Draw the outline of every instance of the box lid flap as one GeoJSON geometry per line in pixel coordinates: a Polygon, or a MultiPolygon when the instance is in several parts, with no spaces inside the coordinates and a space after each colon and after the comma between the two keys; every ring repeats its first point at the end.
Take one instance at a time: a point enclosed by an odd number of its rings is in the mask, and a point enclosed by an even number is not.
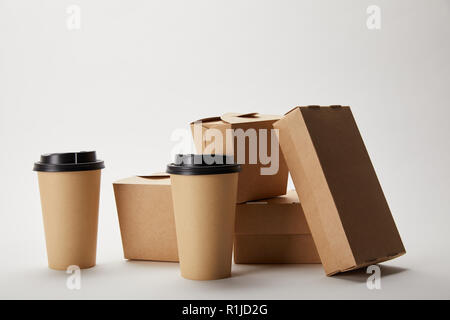
{"type": "Polygon", "coordinates": [[[134,176],[122,179],[119,180],[114,182],[113,184],[130,184],[151,185],[170,185],[170,175],[166,173],[156,173],[152,174],[143,176],[134,176]]]}
{"type": "Polygon", "coordinates": [[[209,128],[214,127],[220,125],[224,123],[231,124],[247,123],[264,122],[273,122],[282,118],[278,115],[268,115],[260,114],[255,112],[251,113],[233,113],[229,112],[219,117],[209,117],[197,120],[190,123],[191,127],[192,126],[197,123],[201,123],[204,126],[209,128]]]}
{"type": "Polygon", "coordinates": [[[274,121],[278,120],[282,117],[278,115],[267,115],[261,114],[254,112],[256,113],[248,113],[244,114],[240,113],[227,113],[221,116],[222,121],[232,124],[244,123],[257,122],[274,121]]]}
{"type": "Polygon", "coordinates": [[[190,123],[191,125],[196,123],[198,122],[205,123],[216,122],[220,122],[222,120],[221,117],[217,116],[215,117],[210,117],[204,118],[194,121],[190,123]]]}
{"type": "Polygon", "coordinates": [[[309,106],[294,108],[273,125],[279,130],[279,141],[290,172],[325,270],[328,275],[366,265],[371,262],[386,260],[404,253],[404,248],[370,159],[349,107],[334,106],[328,107],[309,106]]]}
{"type": "Polygon", "coordinates": [[[286,195],[284,195],[267,199],[265,199],[254,201],[249,201],[245,203],[249,204],[288,204],[299,203],[299,201],[298,196],[295,190],[289,190],[286,195]]]}

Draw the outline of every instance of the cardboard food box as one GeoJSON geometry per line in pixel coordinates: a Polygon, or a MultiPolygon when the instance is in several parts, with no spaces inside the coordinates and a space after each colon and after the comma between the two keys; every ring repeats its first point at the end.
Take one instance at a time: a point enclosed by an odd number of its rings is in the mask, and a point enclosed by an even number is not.
{"type": "Polygon", "coordinates": [[[235,263],[249,264],[254,263],[320,263],[320,259],[316,249],[301,206],[295,190],[292,190],[286,195],[256,202],[249,202],[237,205],[236,210],[235,238],[234,251],[234,259],[235,263]]]}
{"type": "Polygon", "coordinates": [[[125,259],[138,260],[170,261],[177,262],[178,256],[171,190],[170,176],[166,174],[156,174],[149,176],[136,176],[120,180],[113,183],[125,259]]]}
{"type": "Polygon", "coordinates": [[[367,151],[349,107],[334,106],[328,107],[308,106],[310,107],[296,107],[273,125],[279,129],[279,140],[316,246],[326,273],[330,275],[367,266],[395,258],[404,254],[405,250],[367,151]]]}
{"type": "Polygon", "coordinates": [[[237,203],[273,197],[285,194],[287,189],[288,169],[278,144],[276,133],[273,129],[273,123],[282,117],[274,115],[264,115],[256,113],[243,114],[233,113],[227,113],[220,117],[205,118],[191,123],[192,132],[197,152],[205,154],[223,154],[234,155],[235,161],[241,164],[241,171],[239,175],[237,203]]]}

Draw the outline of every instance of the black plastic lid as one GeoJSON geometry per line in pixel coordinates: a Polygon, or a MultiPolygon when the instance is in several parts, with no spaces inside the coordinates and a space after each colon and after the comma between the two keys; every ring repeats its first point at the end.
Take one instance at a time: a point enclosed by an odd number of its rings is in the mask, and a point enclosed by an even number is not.
{"type": "Polygon", "coordinates": [[[201,155],[187,154],[185,155],[179,154],[175,156],[175,162],[168,165],[166,172],[170,174],[189,175],[197,175],[220,174],[233,173],[240,172],[241,168],[239,164],[235,164],[232,156],[220,155],[201,155]]]}
{"type": "Polygon", "coordinates": [[[41,155],[40,161],[36,162],[33,169],[34,171],[49,172],[56,172],[79,171],[96,170],[105,168],[103,161],[97,159],[95,151],[82,151],[80,152],[61,153],[57,153],[47,154],[41,155]]]}

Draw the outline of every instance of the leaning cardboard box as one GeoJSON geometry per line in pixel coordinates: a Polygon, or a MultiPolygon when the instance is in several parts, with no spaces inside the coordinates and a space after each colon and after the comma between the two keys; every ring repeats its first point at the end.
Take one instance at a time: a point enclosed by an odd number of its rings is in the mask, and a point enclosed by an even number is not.
{"type": "Polygon", "coordinates": [[[238,264],[267,263],[320,263],[320,259],[317,252],[301,206],[295,190],[290,190],[287,195],[254,202],[249,202],[237,205],[236,210],[236,217],[234,251],[234,261],[238,264]]]}
{"type": "Polygon", "coordinates": [[[310,106],[294,108],[273,125],[279,129],[279,140],[318,252],[327,275],[331,275],[392,259],[404,254],[405,250],[367,151],[349,107],[333,106],[329,107],[310,106]]]}
{"type": "Polygon", "coordinates": [[[273,126],[274,121],[280,120],[280,116],[272,115],[264,115],[256,113],[243,114],[233,113],[227,113],[219,117],[205,118],[191,123],[191,127],[197,152],[207,154],[226,154],[235,156],[235,161],[241,163],[241,171],[239,175],[237,203],[279,196],[286,194],[288,173],[287,166],[279,147],[273,126]],[[219,138],[215,136],[216,133],[220,134],[219,138]],[[239,161],[241,159],[246,162],[239,161]]]}
{"type": "Polygon", "coordinates": [[[125,259],[138,260],[170,261],[177,262],[178,258],[175,227],[171,191],[170,177],[165,174],[157,174],[149,176],[135,176],[117,181],[113,183],[116,202],[125,259]]]}

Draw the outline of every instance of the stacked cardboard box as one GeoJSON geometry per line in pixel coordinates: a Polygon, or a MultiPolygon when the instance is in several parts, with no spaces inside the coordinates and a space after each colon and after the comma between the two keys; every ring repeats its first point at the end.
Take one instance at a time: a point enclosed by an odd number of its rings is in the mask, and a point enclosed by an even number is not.
{"type": "Polygon", "coordinates": [[[237,205],[236,212],[234,258],[235,263],[321,263],[316,249],[301,206],[295,190],[291,190],[286,195],[264,200],[249,202],[237,205]]]}
{"type": "Polygon", "coordinates": [[[239,175],[237,203],[273,197],[286,194],[287,189],[288,169],[278,145],[277,141],[272,141],[273,138],[271,132],[273,128],[273,123],[281,118],[280,116],[266,115],[255,113],[242,114],[234,113],[227,113],[219,117],[214,117],[201,119],[191,123],[192,132],[197,152],[211,154],[216,153],[234,155],[236,163],[241,163],[241,171],[239,175]],[[278,155],[276,160],[278,169],[276,174],[261,174],[261,171],[273,164],[263,164],[258,157],[261,153],[273,156],[278,155]],[[251,163],[250,151],[251,147],[256,158],[256,163],[251,163]],[[246,139],[242,145],[244,150],[238,150],[239,138],[246,139]],[[222,139],[216,140],[214,135],[214,131],[219,132],[222,139]],[[244,162],[239,162],[238,153],[242,153],[244,162]],[[240,132],[244,133],[242,135],[232,136],[232,132],[240,132]],[[262,131],[265,135],[264,138],[260,136],[262,131]],[[266,149],[263,153],[262,147],[266,149]],[[247,137],[243,135],[247,133],[247,137]]]}

